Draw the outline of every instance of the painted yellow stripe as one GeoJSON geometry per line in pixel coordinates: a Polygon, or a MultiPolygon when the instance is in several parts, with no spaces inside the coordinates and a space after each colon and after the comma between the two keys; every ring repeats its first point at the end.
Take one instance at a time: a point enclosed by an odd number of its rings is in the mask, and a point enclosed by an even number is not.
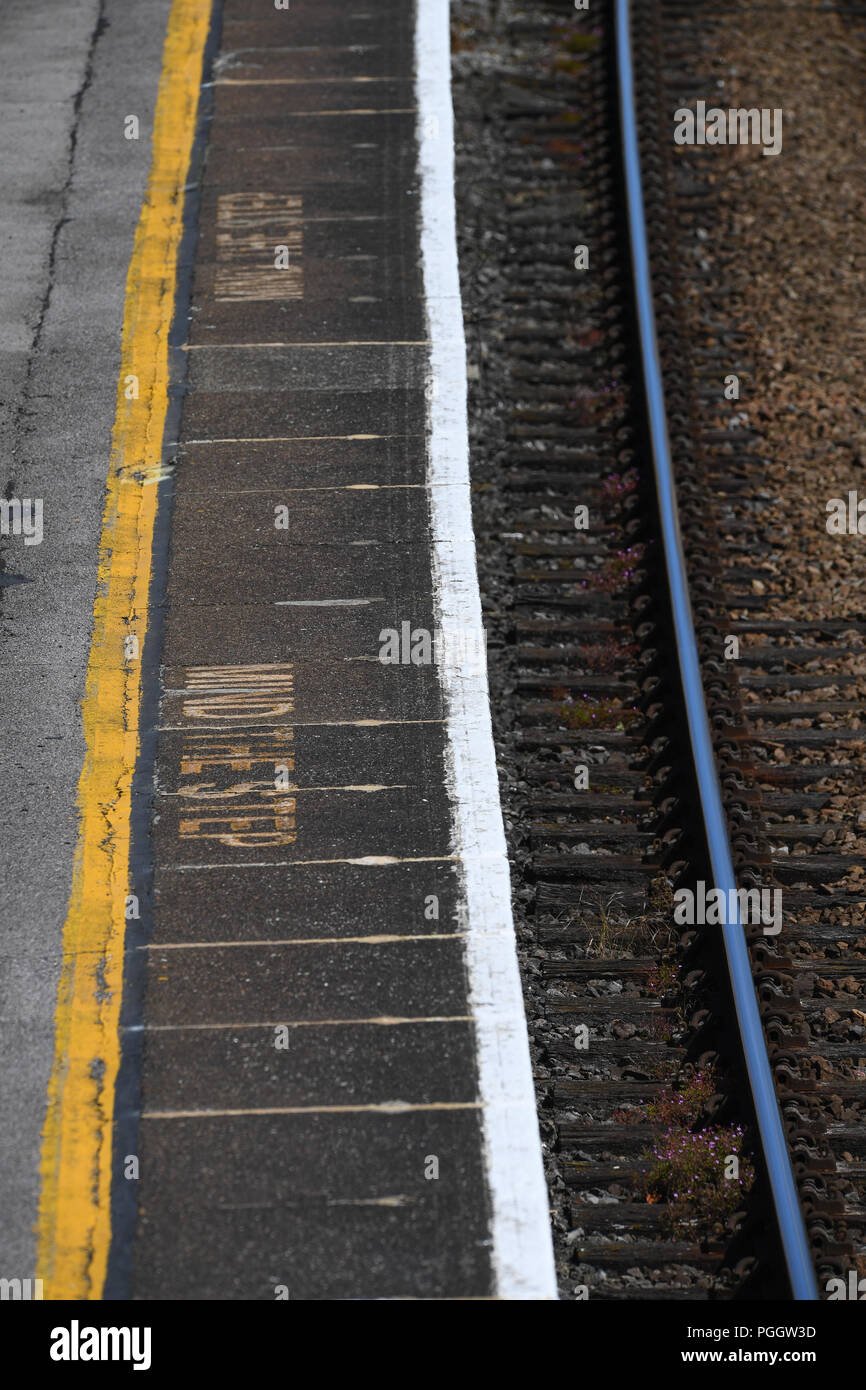
{"type": "Polygon", "coordinates": [[[124,660],[124,638],[135,634],[143,647],[158,491],[152,484],[160,473],[169,379],[168,335],[175,302],[185,186],[194,136],[211,0],[174,0],[169,18],[154,123],[152,166],[127,278],[120,374],[101,541],[91,649],[82,708],[86,753],[78,789],[79,831],[72,888],[63,939],[63,962],[55,1016],[55,1053],[43,1136],[37,1266],[47,1299],[99,1299],[104,1285],[110,1236],[112,1117],[120,1053],[118,1027],[122,987],[125,905],[129,876],[131,785],[138,748],[140,669],[138,660],[124,660]],[[138,377],[138,399],[125,398],[129,376],[138,377]]]}

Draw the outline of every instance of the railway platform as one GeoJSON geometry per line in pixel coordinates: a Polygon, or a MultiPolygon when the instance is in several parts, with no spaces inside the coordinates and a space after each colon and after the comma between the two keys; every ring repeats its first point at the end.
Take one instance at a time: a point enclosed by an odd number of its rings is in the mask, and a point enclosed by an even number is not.
{"type": "Polygon", "coordinates": [[[492,743],[468,484],[464,357],[454,230],[447,3],[315,4],[280,8],[261,0],[177,0],[170,14],[154,131],[154,163],[128,283],[123,352],[85,719],[90,743],[78,795],[83,813],[57,1012],[57,1041],[43,1156],[39,1262],[48,1297],[186,1300],[555,1298],[548,1220],[492,743]]]}

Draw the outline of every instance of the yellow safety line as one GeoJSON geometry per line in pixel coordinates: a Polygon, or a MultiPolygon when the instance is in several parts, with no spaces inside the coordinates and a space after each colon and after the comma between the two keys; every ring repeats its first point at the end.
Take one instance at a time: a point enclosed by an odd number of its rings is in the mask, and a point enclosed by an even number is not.
{"type": "Polygon", "coordinates": [[[154,121],[152,166],[127,276],[120,374],[100,550],[91,647],[82,709],[86,751],[78,789],[79,827],[55,1016],[55,1052],[42,1145],[37,1267],[47,1299],[100,1299],[104,1285],[111,1231],[110,1208],[113,1109],[120,1052],[118,1027],[122,993],[125,905],[129,887],[131,785],[137,754],[141,684],[139,659],[126,657],[124,638],[136,636],[141,651],[146,630],[157,493],[154,483],[160,475],[169,380],[168,336],[175,303],[184,196],[194,135],[212,0],[174,0],[169,18],[154,121]]]}

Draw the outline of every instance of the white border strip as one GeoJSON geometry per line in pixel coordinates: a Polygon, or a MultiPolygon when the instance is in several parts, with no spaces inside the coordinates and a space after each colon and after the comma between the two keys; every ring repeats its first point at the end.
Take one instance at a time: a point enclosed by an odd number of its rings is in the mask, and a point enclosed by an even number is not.
{"type": "MultiPolygon", "coordinates": [[[[466,955],[475,1030],[488,1185],[491,1204],[491,1252],[496,1294],[502,1299],[557,1299],[547,1190],[544,1176],[523,1001],[512,918],[510,876],[500,807],[486,673],[483,663],[442,663],[439,667],[447,709],[449,790],[454,821],[454,849],[460,857],[467,914],[466,955]]],[[[416,0],[415,58],[421,198],[421,248],[430,344],[428,473],[436,614],[439,628],[481,633],[482,620],[471,510],[466,389],[466,359],[458,269],[454,193],[453,122],[450,82],[449,0],[416,0]]]]}

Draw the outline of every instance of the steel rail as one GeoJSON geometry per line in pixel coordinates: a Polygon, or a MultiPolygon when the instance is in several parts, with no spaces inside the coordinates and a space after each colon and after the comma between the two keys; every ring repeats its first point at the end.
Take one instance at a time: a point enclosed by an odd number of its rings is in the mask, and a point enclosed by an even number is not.
{"type": "Polygon", "coordinates": [[[815,1275],[764,1036],[738,899],[728,896],[736,883],[701,676],[678,513],[652,292],[652,283],[643,197],[635,99],[630,0],[615,0],[616,62],[632,268],[652,457],[660,512],[666,570],[672,606],[679,668],[714,886],[739,907],[722,929],[739,1030],[792,1293],[795,1300],[818,1300],[815,1275]]]}

